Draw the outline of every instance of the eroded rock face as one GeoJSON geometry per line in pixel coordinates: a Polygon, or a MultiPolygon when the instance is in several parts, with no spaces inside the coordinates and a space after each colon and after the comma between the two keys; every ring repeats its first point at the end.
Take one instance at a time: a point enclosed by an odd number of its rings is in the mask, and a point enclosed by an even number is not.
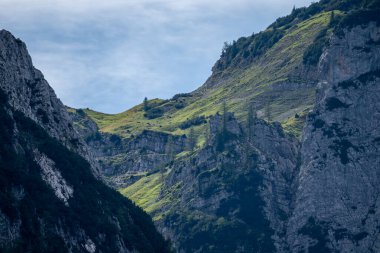
{"type": "Polygon", "coordinates": [[[70,116],[75,123],[74,126],[89,147],[96,158],[100,163],[101,172],[109,184],[116,188],[121,188],[129,185],[139,179],[146,173],[151,173],[157,171],[171,161],[175,155],[187,149],[187,139],[185,135],[173,135],[161,132],[145,130],[137,135],[129,138],[123,138],[118,135],[100,132],[97,127],[94,121],[80,109],[69,113],[70,116]]]}
{"type": "Polygon", "coordinates": [[[0,88],[7,94],[10,104],[15,110],[20,111],[43,127],[51,136],[58,139],[70,149],[84,156],[91,164],[95,173],[98,174],[98,165],[78,134],[74,129],[71,119],[68,114],[66,109],[47,82],[44,78],[43,74],[33,66],[31,57],[29,55],[25,44],[20,40],[15,38],[12,34],[4,30],[0,30],[0,88]]]}
{"type": "Polygon", "coordinates": [[[68,185],[66,181],[62,176],[59,170],[55,168],[55,164],[53,160],[52,160],[44,154],[41,154],[38,150],[34,150],[35,160],[36,158],[36,163],[40,166],[42,179],[53,189],[56,196],[63,201],[66,206],[69,206],[68,202],[69,198],[73,197],[74,191],[72,187],[68,185]]]}
{"type": "Polygon", "coordinates": [[[334,36],[331,40],[331,46],[325,53],[321,63],[321,70],[327,78],[320,86],[317,103],[313,111],[308,117],[301,148],[302,163],[296,183],[295,206],[288,227],[288,240],[292,253],[305,250],[324,252],[334,251],[343,252],[376,252],[380,250],[379,196],[380,190],[380,158],[379,154],[380,144],[379,140],[380,134],[379,124],[380,120],[380,45],[380,28],[373,23],[363,27],[358,26],[348,31],[341,37],[334,36]]]}
{"type": "Polygon", "coordinates": [[[281,127],[277,124],[269,124],[259,118],[254,118],[249,128],[237,122],[231,113],[225,117],[218,115],[210,119],[210,134],[205,147],[180,160],[176,160],[170,167],[171,171],[166,180],[163,190],[162,198],[166,198],[165,193],[167,188],[172,190],[168,193],[174,195],[174,201],[166,205],[162,210],[168,214],[157,223],[162,232],[167,236],[171,238],[180,252],[275,252],[275,242],[282,239],[286,226],[285,222],[290,210],[289,193],[294,169],[297,163],[298,155],[298,141],[294,138],[285,135],[281,127]],[[222,130],[224,124],[226,129],[222,130]]]}
{"type": "Polygon", "coordinates": [[[380,69],[380,49],[379,45],[380,37],[380,30],[376,22],[371,22],[362,26],[356,26],[350,29],[343,29],[343,34],[335,35],[331,37],[329,42],[330,46],[325,51],[321,57],[319,64],[320,81],[326,81],[330,84],[334,84],[346,80],[354,78],[371,71],[380,69]]]}
{"type": "Polygon", "coordinates": [[[116,188],[126,187],[137,180],[146,173],[151,173],[157,171],[173,159],[174,155],[179,153],[186,149],[186,136],[174,136],[169,134],[151,131],[144,131],[140,134],[131,138],[123,139],[115,135],[96,132],[96,138],[88,138],[87,142],[93,150],[93,152],[101,163],[101,170],[107,181],[116,188]]]}

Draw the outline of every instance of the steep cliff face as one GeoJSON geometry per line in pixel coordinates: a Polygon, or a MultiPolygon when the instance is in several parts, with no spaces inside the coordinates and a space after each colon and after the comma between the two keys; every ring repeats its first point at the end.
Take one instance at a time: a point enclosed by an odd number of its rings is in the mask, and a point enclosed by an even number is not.
{"type": "Polygon", "coordinates": [[[346,252],[376,252],[380,250],[379,202],[380,184],[379,128],[380,116],[380,45],[380,28],[374,22],[344,30],[343,35],[331,37],[331,46],[324,54],[321,60],[321,68],[323,75],[328,78],[321,86],[318,92],[318,101],[313,111],[308,117],[301,149],[302,163],[297,181],[297,185],[295,207],[289,223],[288,235],[290,246],[294,252],[307,249],[311,252],[331,251],[346,252]]]}
{"type": "Polygon", "coordinates": [[[161,132],[145,130],[137,135],[127,138],[123,138],[118,135],[100,132],[95,122],[81,110],[74,110],[72,109],[68,111],[74,122],[74,128],[81,133],[82,138],[89,146],[92,152],[99,162],[103,177],[108,183],[117,189],[125,187],[129,185],[147,174],[157,172],[173,159],[174,156],[186,150],[187,146],[186,135],[177,136],[161,132]]]}
{"type": "Polygon", "coordinates": [[[60,100],[56,96],[53,90],[49,85],[40,71],[34,68],[25,44],[20,40],[14,38],[12,34],[4,30],[0,30],[0,66],[1,70],[0,75],[0,87],[6,94],[9,100],[9,104],[15,110],[20,111],[43,127],[52,137],[56,138],[64,144],[69,149],[80,154],[90,162],[95,174],[99,173],[99,168],[93,157],[73,127],[72,121],[68,115],[67,111],[60,100]]]}
{"type": "Polygon", "coordinates": [[[72,122],[65,109],[39,71],[34,68],[24,44],[3,29],[0,33],[0,156],[0,252],[86,252],[90,253],[101,252],[169,252],[168,245],[158,233],[148,215],[125,198],[96,179],[96,168],[90,152],[73,127],[72,122]]]}
{"type": "Polygon", "coordinates": [[[210,135],[206,146],[198,151],[189,153],[185,158],[175,160],[168,168],[168,175],[162,187],[161,194],[158,200],[167,198],[174,199],[163,207],[164,217],[156,223],[164,234],[172,238],[180,252],[275,252],[275,242],[284,236],[285,228],[285,221],[290,209],[289,202],[289,193],[294,169],[297,165],[298,155],[298,141],[294,138],[286,136],[279,124],[271,125],[260,119],[252,118],[250,126],[245,126],[238,123],[231,113],[226,116],[217,116],[210,119],[210,135]]]}

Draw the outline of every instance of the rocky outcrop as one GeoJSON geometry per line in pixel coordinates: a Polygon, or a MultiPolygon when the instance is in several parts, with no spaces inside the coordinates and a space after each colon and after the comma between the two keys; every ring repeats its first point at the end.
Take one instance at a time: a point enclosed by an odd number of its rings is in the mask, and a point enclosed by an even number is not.
{"type": "Polygon", "coordinates": [[[87,143],[92,149],[98,160],[100,161],[102,173],[110,184],[117,188],[125,187],[138,179],[145,174],[155,172],[164,166],[174,158],[172,157],[186,149],[186,136],[177,136],[159,132],[151,131],[144,131],[137,136],[127,139],[123,139],[116,135],[98,132],[94,135],[87,139],[87,143]]]}
{"type": "Polygon", "coordinates": [[[118,135],[100,132],[93,121],[84,113],[80,109],[69,113],[74,122],[74,126],[77,131],[81,132],[83,140],[87,143],[95,157],[100,163],[102,175],[105,176],[105,180],[111,185],[116,188],[122,188],[127,186],[139,179],[147,173],[157,172],[161,168],[171,161],[175,155],[187,149],[187,140],[185,135],[178,136],[161,132],[145,130],[135,136],[128,138],[123,138],[118,135]]]}
{"type": "Polygon", "coordinates": [[[286,219],[290,211],[289,200],[290,183],[293,177],[293,171],[297,164],[298,156],[298,141],[294,138],[285,135],[279,124],[269,124],[259,118],[253,118],[250,127],[239,124],[233,115],[229,113],[225,116],[217,115],[209,120],[210,134],[205,147],[190,153],[187,157],[175,160],[168,168],[170,172],[165,181],[162,192],[162,198],[168,198],[167,193],[174,201],[164,206],[162,212],[166,213],[163,219],[157,222],[160,229],[165,235],[171,238],[180,252],[252,252],[259,248],[258,252],[271,252],[275,250],[275,241],[283,239],[286,227],[286,219]]]}
{"type": "Polygon", "coordinates": [[[49,159],[45,154],[41,154],[38,150],[34,150],[36,162],[40,167],[41,171],[42,179],[53,189],[56,196],[63,201],[66,206],[68,206],[68,199],[72,197],[74,192],[73,188],[67,184],[66,180],[62,176],[59,170],[55,168],[55,164],[53,160],[49,159]]]}
{"type": "Polygon", "coordinates": [[[374,22],[363,26],[358,26],[346,31],[342,37],[335,36],[331,38],[330,47],[323,55],[321,62],[321,70],[326,79],[320,86],[317,103],[313,111],[308,117],[301,148],[302,164],[297,177],[294,210],[288,224],[288,241],[292,252],[306,251],[313,252],[376,252],[380,250],[380,224],[378,218],[380,214],[379,204],[380,180],[379,168],[380,160],[379,152],[380,146],[379,140],[380,132],[378,127],[380,120],[380,45],[380,29],[374,22]]]}

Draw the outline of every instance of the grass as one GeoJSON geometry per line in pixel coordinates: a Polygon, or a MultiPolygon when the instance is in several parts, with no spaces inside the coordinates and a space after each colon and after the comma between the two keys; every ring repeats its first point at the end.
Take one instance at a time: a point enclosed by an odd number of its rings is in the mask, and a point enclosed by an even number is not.
{"type": "Polygon", "coordinates": [[[299,113],[298,113],[294,116],[288,118],[282,122],[281,121],[282,127],[283,127],[285,132],[294,136],[299,139],[301,139],[302,135],[302,131],[306,120],[306,116],[308,111],[306,108],[305,110],[299,113]]]}
{"type": "MultiPolygon", "coordinates": [[[[254,103],[260,112],[269,102],[273,108],[273,118],[282,122],[287,111],[300,111],[313,105],[314,101],[314,89],[300,86],[300,89],[276,91],[272,88],[276,83],[289,81],[289,77],[302,63],[303,53],[322,29],[328,26],[331,12],[322,12],[286,30],[284,37],[248,68],[227,68],[224,74],[230,76],[211,89],[200,88],[192,97],[182,98],[186,105],[183,109],[170,108],[163,116],[155,119],[148,119],[144,117],[143,105],[141,104],[119,114],[106,114],[87,109],[83,110],[97,123],[101,131],[117,134],[124,137],[135,135],[145,129],[170,133],[177,135],[188,134],[190,129],[180,130],[179,125],[189,119],[199,116],[209,116],[221,111],[222,101],[227,101],[228,110],[234,112],[240,121],[246,118],[248,104],[254,103]]],[[[203,134],[206,130],[205,125],[194,127],[198,140],[198,146],[203,145],[205,139],[203,134]]],[[[155,104],[162,108],[173,103],[173,100],[166,100],[155,99],[148,102],[155,104]]],[[[304,80],[298,80],[301,84],[304,80]]]]}
{"type": "Polygon", "coordinates": [[[163,188],[163,181],[166,177],[170,171],[167,171],[163,173],[159,172],[145,176],[140,179],[131,185],[125,188],[118,189],[119,192],[133,201],[137,205],[152,216],[154,221],[160,220],[166,212],[162,207],[168,206],[169,203],[173,204],[175,201],[174,195],[176,191],[180,189],[181,185],[180,182],[176,184],[169,189],[163,188]]]}
{"type": "Polygon", "coordinates": [[[123,195],[129,198],[146,211],[146,212],[151,213],[159,208],[160,204],[158,200],[159,198],[162,185],[162,178],[160,173],[156,173],[142,178],[130,186],[126,188],[119,189],[119,192],[123,195]]]}

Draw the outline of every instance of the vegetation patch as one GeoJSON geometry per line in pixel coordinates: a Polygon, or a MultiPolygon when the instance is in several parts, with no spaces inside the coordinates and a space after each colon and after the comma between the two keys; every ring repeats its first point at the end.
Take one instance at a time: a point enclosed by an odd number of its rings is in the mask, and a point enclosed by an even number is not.
{"type": "Polygon", "coordinates": [[[282,122],[281,123],[282,126],[284,131],[288,134],[292,135],[299,139],[302,137],[302,131],[304,126],[306,122],[307,110],[305,110],[300,113],[296,113],[293,117],[290,117],[286,120],[282,122]]]}
{"type": "Polygon", "coordinates": [[[201,115],[203,116],[194,117],[196,118],[189,119],[184,122],[182,122],[179,126],[179,128],[184,129],[182,130],[189,128],[193,126],[202,125],[200,124],[205,124],[207,121],[205,117],[205,116],[201,115]]]}
{"type": "Polygon", "coordinates": [[[160,117],[164,114],[164,112],[162,108],[150,108],[152,109],[148,109],[144,114],[144,118],[145,117],[149,119],[154,119],[160,117]]]}
{"type": "Polygon", "coordinates": [[[335,28],[334,33],[342,37],[344,34],[344,29],[348,29],[349,30],[356,26],[361,26],[366,25],[371,22],[376,22],[377,25],[380,25],[380,14],[379,16],[380,6],[379,1],[372,1],[373,3],[377,2],[377,7],[373,7],[377,9],[366,9],[353,11],[348,14],[342,18],[342,19],[338,26],[335,28]]]}
{"type": "Polygon", "coordinates": [[[158,220],[162,218],[163,212],[162,208],[168,205],[173,202],[172,195],[175,191],[175,189],[163,189],[163,181],[169,172],[156,172],[156,173],[145,176],[126,188],[122,188],[118,190],[121,194],[127,197],[133,201],[145,211],[149,213],[153,218],[154,220],[158,220]]]}

